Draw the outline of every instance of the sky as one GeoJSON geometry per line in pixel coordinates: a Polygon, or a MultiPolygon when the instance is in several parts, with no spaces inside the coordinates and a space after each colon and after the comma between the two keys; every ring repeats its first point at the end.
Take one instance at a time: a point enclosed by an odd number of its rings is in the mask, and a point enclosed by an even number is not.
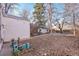
{"type": "Polygon", "coordinates": [[[19,8],[24,9],[25,9],[31,12],[33,9],[34,4],[32,3],[20,3],[19,6],[19,8]]]}
{"type": "MultiPolygon", "coordinates": [[[[34,4],[32,3],[19,3],[18,8],[18,10],[20,10],[21,13],[23,10],[27,10],[31,15],[33,10],[34,4]]],[[[15,15],[18,15],[16,13],[15,11],[15,15]]],[[[18,11],[16,12],[20,13],[18,11]]]]}
{"type": "MultiPolygon", "coordinates": [[[[17,12],[15,9],[13,13],[13,14],[19,16],[19,12],[20,14],[25,8],[29,13],[31,16],[34,9],[34,3],[19,3],[17,8],[18,8],[17,12]]],[[[62,11],[64,7],[64,5],[59,3],[55,3],[54,5],[57,9],[57,11],[62,11]]]]}
{"type": "Polygon", "coordinates": [[[57,11],[62,11],[64,9],[64,5],[60,3],[55,3],[54,5],[57,9],[57,11]]]}

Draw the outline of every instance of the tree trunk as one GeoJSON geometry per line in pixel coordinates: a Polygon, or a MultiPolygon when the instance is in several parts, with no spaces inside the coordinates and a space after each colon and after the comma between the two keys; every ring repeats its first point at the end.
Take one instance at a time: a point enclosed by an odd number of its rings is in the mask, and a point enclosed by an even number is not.
{"type": "Polygon", "coordinates": [[[48,9],[49,15],[49,19],[50,23],[49,26],[50,30],[49,28],[50,33],[52,33],[52,11],[51,2],[49,5],[49,11],[48,9]]]}
{"type": "Polygon", "coordinates": [[[75,14],[73,12],[73,31],[74,37],[76,33],[75,22],[75,14]]]}
{"type": "Polygon", "coordinates": [[[63,31],[61,27],[60,29],[60,33],[63,33],[63,31]]]}

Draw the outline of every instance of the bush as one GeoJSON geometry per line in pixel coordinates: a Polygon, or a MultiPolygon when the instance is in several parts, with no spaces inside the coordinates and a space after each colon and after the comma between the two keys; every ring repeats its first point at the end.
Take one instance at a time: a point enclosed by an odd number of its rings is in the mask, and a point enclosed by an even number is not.
{"type": "Polygon", "coordinates": [[[21,51],[20,50],[16,50],[18,51],[13,52],[13,56],[18,56],[21,51]]]}

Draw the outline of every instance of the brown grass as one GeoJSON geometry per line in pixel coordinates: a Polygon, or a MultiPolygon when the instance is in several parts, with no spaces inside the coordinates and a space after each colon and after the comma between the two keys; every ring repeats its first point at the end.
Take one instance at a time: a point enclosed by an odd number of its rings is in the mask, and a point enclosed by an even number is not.
{"type": "Polygon", "coordinates": [[[42,35],[34,37],[33,37],[29,40],[25,41],[28,42],[31,44],[31,48],[29,49],[25,49],[19,53],[19,55],[24,56],[73,56],[78,55],[79,57],[79,44],[78,46],[79,42],[79,38],[78,37],[68,36],[55,35],[51,34],[44,34],[46,35],[42,35]]]}

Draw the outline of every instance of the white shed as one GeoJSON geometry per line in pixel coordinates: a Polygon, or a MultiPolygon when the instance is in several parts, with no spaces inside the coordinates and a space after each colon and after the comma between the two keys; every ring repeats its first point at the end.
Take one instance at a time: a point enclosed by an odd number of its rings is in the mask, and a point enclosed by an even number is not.
{"type": "Polygon", "coordinates": [[[30,37],[30,23],[27,21],[21,19],[21,18],[9,15],[10,16],[2,16],[1,21],[1,36],[4,40],[5,41],[11,41],[12,38],[13,40],[13,38],[17,40],[18,38],[19,37],[23,39],[24,38],[29,39],[30,37]]]}

